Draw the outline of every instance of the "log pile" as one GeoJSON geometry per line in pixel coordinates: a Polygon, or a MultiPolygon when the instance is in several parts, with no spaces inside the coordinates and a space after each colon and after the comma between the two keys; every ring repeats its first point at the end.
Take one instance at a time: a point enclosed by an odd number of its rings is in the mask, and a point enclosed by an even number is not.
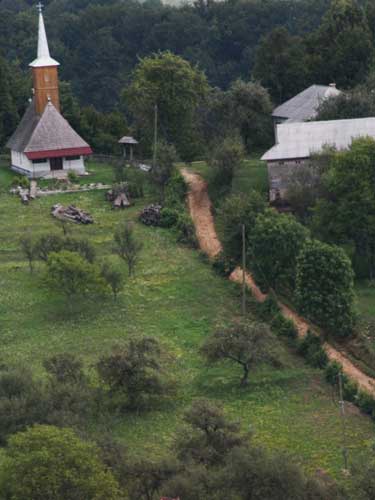
{"type": "Polygon", "coordinates": [[[159,226],[160,224],[161,216],[161,212],[162,206],[160,205],[156,205],[152,204],[144,208],[142,212],[140,213],[139,217],[142,223],[149,226],[159,226]]]}
{"type": "Polygon", "coordinates": [[[66,220],[77,223],[84,224],[90,224],[94,222],[92,217],[87,213],[73,205],[66,207],[60,204],[58,204],[53,206],[51,212],[54,217],[62,220],[66,220]]]}
{"type": "Polygon", "coordinates": [[[126,208],[131,206],[131,202],[130,200],[128,187],[127,183],[123,183],[113,186],[111,190],[107,191],[106,196],[106,200],[111,202],[113,208],[126,208]]]}

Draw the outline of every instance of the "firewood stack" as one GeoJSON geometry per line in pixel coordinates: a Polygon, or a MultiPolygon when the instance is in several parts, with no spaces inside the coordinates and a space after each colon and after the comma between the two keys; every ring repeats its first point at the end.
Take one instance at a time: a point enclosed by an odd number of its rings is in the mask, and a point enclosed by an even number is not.
{"type": "Polygon", "coordinates": [[[142,223],[149,226],[159,226],[160,224],[161,216],[161,212],[162,206],[160,205],[156,205],[152,204],[144,208],[139,217],[142,223]]]}
{"type": "Polygon", "coordinates": [[[120,184],[113,186],[111,190],[107,191],[106,196],[106,200],[112,203],[113,208],[124,208],[132,206],[130,200],[128,187],[127,183],[120,183],[120,184]]]}
{"type": "Polygon", "coordinates": [[[53,206],[51,212],[54,217],[61,219],[67,220],[75,223],[86,224],[90,224],[94,222],[92,217],[87,213],[73,205],[66,207],[60,204],[58,204],[53,206]]]}

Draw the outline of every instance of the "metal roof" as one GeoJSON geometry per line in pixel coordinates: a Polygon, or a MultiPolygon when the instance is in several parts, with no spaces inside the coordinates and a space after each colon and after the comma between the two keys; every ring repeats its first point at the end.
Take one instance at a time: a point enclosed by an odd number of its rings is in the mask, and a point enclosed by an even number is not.
{"type": "Polygon", "coordinates": [[[39,17],[38,44],[38,49],[37,58],[30,65],[30,67],[42,67],[59,66],[60,64],[55,60],[50,57],[50,55],[47,38],[43,16],[41,9],[40,8],[39,17]]]}
{"type": "Polygon", "coordinates": [[[351,144],[354,139],[367,136],[375,139],[375,117],[366,118],[326,121],[295,123],[285,123],[277,125],[277,131],[278,143],[262,156],[262,160],[271,161],[308,158],[314,153],[320,152],[324,146],[331,146],[339,150],[347,149],[351,144]]]}
{"type": "Polygon", "coordinates": [[[275,117],[287,119],[289,121],[303,122],[315,118],[317,114],[317,111],[320,105],[325,99],[339,95],[341,92],[334,86],[312,85],[294,97],[274,109],[272,116],[275,117]]]}
{"type": "Polygon", "coordinates": [[[133,138],[134,137],[128,136],[123,136],[118,142],[121,144],[138,144],[138,141],[133,138]]]}

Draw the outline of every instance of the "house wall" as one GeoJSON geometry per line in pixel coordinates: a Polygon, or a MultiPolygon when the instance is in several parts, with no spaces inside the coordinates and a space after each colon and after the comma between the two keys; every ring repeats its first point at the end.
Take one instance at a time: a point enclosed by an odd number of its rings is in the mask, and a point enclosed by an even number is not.
{"type": "MultiPolygon", "coordinates": [[[[51,173],[50,162],[48,158],[42,163],[34,163],[28,159],[26,155],[15,151],[11,151],[11,169],[20,174],[25,175],[30,178],[39,178],[51,173]]],[[[63,159],[63,170],[68,171],[73,171],[80,175],[85,173],[84,157],[80,155],[79,159],[75,160],[63,159]]]]}
{"type": "Polygon", "coordinates": [[[64,170],[73,171],[77,173],[78,174],[84,174],[85,172],[85,168],[84,157],[80,155],[80,158],[76,160],[71,160],[64,158],[63,163],[63,168],[64,170]]]}
{"type": "Polygon", "coordinates": [[[269,194],[271,202],[281,198],[285,200],[290,177],[300,168],[308,164],[308,159],[295,159],[297,160],[279,161],[271,161],[267,162],[267,166],[269,183],[269,194]]]}

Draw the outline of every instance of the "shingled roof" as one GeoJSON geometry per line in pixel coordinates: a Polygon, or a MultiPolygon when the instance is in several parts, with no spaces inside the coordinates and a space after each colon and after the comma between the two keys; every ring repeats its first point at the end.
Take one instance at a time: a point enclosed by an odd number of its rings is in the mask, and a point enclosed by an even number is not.
{"type": "Polygon", "coordinates": [[[312,154],[320,152],[326,146],[334,147],[338,150],[343,150],[349,147],[354,139],[361,137],[371,137],[375,139],[375,118],[366,118],[298,123],[285,123],[277,126],[277,132],[279,143],[277,144],[263,155],[262,160],[269,161],[277,161],[309,158],[312,154]]]}
{"type": "Polygon", "coordinates": [[[16,131],[7,143],[7,147],[15,151],[24,153],[30,159],[67,156],[72,155],[85,155],[93,153],[90,146],[77,134],[65,119],[56,109],[52,103],[48,103],[42,115],[38,115],[35,111],[35,107],[32,101],[16,131]]]}
{"type": "Polygon", "coordinates": [[[274,109],[272,116],[275,118],[283,118],[289,121],[301,122],[310,120],[316,117],[319,106],[325,99],[339,95],[341,92],[334,86],[312,85],[286,102],[274,109]]]}

